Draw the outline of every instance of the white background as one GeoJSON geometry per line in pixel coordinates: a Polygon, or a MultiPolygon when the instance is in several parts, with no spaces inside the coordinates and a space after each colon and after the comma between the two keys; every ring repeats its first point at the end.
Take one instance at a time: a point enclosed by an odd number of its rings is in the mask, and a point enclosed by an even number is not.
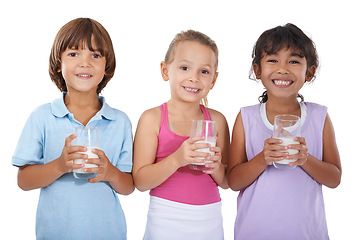
{"type": "MultiPolygon", "coordinates": [[[[134,134],[138,119],[144,110],[161,104],[169,99],[169,85],[161,79],[159,64],[163,59],[169,44],[178,31],[190,29],[199,30],[215,40],[219,49],[219,75],[217,83],[208,96],[209,106],[222,112],[226,117],[231,131],[237,114],[241,107],[258,103],[257,97],[264,91],[261,84],[248,79],[253,45],[263,31],[290,22],[301,28],[316,44],[322,65],[315,83],[304,86],[301,92],[307,101],[316,102],[329,107],[329,113],[334,125],[343,168],[342,182],[336,190],[323,187],[330,239],[357,239],[356,226],[357,203],[356,184],[356,158],[353,149],[357,147],[351,136],[356,135],[356,99],[354,95],[357,89],[355,59],[357,55],[356,46],[356,5],[351,1],[344,0],[334,1],[214,1],[210,0],[140,1],[72,1],[23,1],[8,1],[5,6],[1,6],[1,28],[0,43],[2,56],[0,60],[1,88],[1,139],[2,167],[0,209],[1,222],[0,229],[1,239],[35,239],[35,219],[39,190],[24,192],[18,188],[16,180],[17,168],[11,165],[11,158],[24,124],[30,113],[38,106],[59,97],[59,92],[50,79],[48,73],[48,59],[55,35],[64,24],[77,17],[90,17],[100,22],[109,32],[113,41],[117,62],[116,73],[103,92],[109,105],[124,111],[131,118],[134,134]]],[[[141,239],[145,228],[149,197],[148,192],[141,193],[137,190],[129,196],[119,196],[127,219],[129,240],[141,239]]],[[[233,239],[233,229],[236,210],[236,198],[238,193],[230,190],[225,190],[220,192],[222,197],[225,234],[226,239],[233,239]]]]}

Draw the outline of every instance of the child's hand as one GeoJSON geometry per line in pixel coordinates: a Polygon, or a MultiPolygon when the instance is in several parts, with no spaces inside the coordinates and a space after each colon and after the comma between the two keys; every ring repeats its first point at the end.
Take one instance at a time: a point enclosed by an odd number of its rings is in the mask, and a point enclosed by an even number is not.
{"type": "Polygon", "coordinates": [[[215,153],[213,156],[209,155],[206,159],[206,161],[212,161],[214,162],[204,164],[206,165],[204,166],[211,169],[203,171],[204,173],[209,174],[215,173],[219,168],[221,164],[222,154],[221,156],[221,151],[220,147],[212,147],[211,146],[210,151],[215,153]]]}
{"type": "Polygon", "coordinates": [[[178,163],[179,167],[181,167],[185,166],[190,163],[202,163],[206,160],[203,160],[210,155],[211,154],[207,153],[196,151],[196,150],[204,148],[209,148],[211,144],[205,143],[197,143],[197,141],[201,141],[205,138],[201,136],[196,136],[198,137],[192,137],[183,142],[179,149],[173,154],[175,154],[175,158],[178,163]],[[200,157],[204,159],[199,159],[196,157],[200,157]]]}
{"type": "Polygon", "coordinates": [[[307,151],[308,151],[307,143],[306,142],[305,138],[301,137],[295,137],[294,140],[300,142],[300,144],[292,144],[287,147],[290,149],[297,149],[299,152],[297,154],[286,156],[286,159],[297,159],[297,161],[288,164],[291,166],[295,166],[300,165],[300,166],[306,163],[308,155],[307,151]]]}
{"type": "Polygon", "coordinates": [[[64,173],[72,172],[74,168],[75,169],[79,169],[85,166],[83,165],[85,164],[74,164],[73,160],[78,159],[86,159],[88,155],[79,153],[80,152],[86,152],[86,148],[82,146],[72,146],[71,144],[72,140],[76,138],[77,134],[73,134],[71,135],[65,139],[65,145],[62,151],[61,155],[58,159],[59,167],[60,171],[64,173]]]}
{"type": "Polygon", "coordinates": [[[274,138],[269,138],[265,140],[264,145],[263,153],[264,159],[268,166],[269,165],[273,165],[271,164],[275,161],[279,161],[284,160],[284,159],[289,153],[283,151],[288,149],[287,146],[278,145],[282,143],[282,140],[274,138]]]}
{"type": "Polygon", "coordinates": [[[89,173],[97,173],[97,176],[94,178],[88,179],[88,182],[92,183],[96,183],[100,181],[110,181],[115,173],[115,168],[116,168],[109,160],[103,151],[99,149],[92,149],[92,152],[98,156],[98,158],[90,158],[85,160],[85,163],[90,164],[94,164],[98,166],[99,167],[90,168],[86,168],[85,167],[84,172],[89,173]]]}

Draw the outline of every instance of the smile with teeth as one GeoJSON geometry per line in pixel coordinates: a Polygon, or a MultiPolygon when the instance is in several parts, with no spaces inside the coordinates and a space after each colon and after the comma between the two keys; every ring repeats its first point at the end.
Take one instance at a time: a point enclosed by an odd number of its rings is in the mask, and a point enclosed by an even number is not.
{"type": "Polygon", "coordinates": [[[283,86],[287,86],[292,84],[293,82],[294,81],[286,80],[273,80],[274,84],[276,85],[283,86]]]}
{"type": "Polygon", "coordinates": [[[93,75],[87,74],[76,74],[78,77],[87,78],[91,77],[93,75]]]}
{"type": "Polygon", "coordinates": [[[194,92],[195,93],[199,91],[199,89],[187,87],[184,87],[185,90],[190,92],[194,92]]]}

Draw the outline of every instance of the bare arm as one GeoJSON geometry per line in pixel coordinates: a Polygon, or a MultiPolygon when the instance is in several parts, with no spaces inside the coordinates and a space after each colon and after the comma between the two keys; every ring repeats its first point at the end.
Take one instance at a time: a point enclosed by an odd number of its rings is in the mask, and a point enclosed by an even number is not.
{"type": "Polygon", "coordinates": [[[120,194],[127,195],[131,194],[135,189],[131,173],[122,172],[110,162],[103,150],[95,149],[93,151],[99,158],[95,158],[86,160],[86,163],[95,164],[99,167],[94,168],[90,168],[84,169],[85,172],[92,173],[97,173],[97,176],[94,178],[88,179],[88,182],[92,183],[96,183],[100,181],[108,181],[111,186],[116,192],[120,194]]]}
{"type": "Polygon", "coordinates": [[[205,160],[194,158],[197,157],[206,157],[210,154],[194,151],[201,148],[208,148],[210,144],[204,143],[194,143],[203,139],[200,137],[190,138],[183,142],[179,149],[164,159],[158,162],[155,162],[157,148],[158,146],[158,136],[161,117],[161,113],[159,107],[145,111],[139,121],[136,132],[134,141],[133,176],[135,185],[140,191],[144,191],[152,189],[158,186],[168,179],[177,169],[186,165],[191,162],[201,163],[205,160]]]}
{"type": "Polygon", "coordinates": [[[273,161],[283,160],[287,153],[288,152],[279,152],[275,150],[282,150],[287,149],[284,147],[277,144],[281,140],[277,139],[271,138],[266,139],[264,143],[264,147],[263,151],[258,154],[248,162],[245,147],[245,136],[242,118],[239,112],[233,130],[232,137],[232,141],[229,153],[229,159],[227,172],[228,182],[231,189],[235,191],[238,191],[249,186],[251,184],[264,172],[267,166],[271,165],[273,161]]]}
{"type": "Polygon", "coordinates": [[[335,137],[333,126],[328,114],[327,114],[323,131],[323,157],[322,161],[318,160],[313,156],[309,154],[307,156],[307,160],[301,167],[314,179],[321,184],[331,188],[336,188],[340,184],[342,172],[339,154],[336,142],[335,137]]]}
{"type": "Polygon", "coordinates": [[[26,190],[30,190],[45,187],[51,184],[65,173],[70,172],[74,169],[78,169],[83,167],[85,165],[79,164],[74,164],[72,159],[84,159],[85,155],[76,152],[84,152],[87,150],[80,146],[71,146],[71,141],[76,137],[74,134],[66,138],[64,147],[60,157],[46,164],[42,165],[27,165],[19,167],[18,176],[18,184],[21,189],[26,190]]]}
{"type": "Polygon", "coordinates": [[[141,191],[149,190],[158,186],[171,176],[179,167],[173,160],[169,157],[155,164],[156,153],[158,145],[158,136],[161,117],[160,114],[160,109],[154,108],[155,109],[148,110],[143,113],[138,123],[134,140],[133,165],[133,176],[136,187],[141,191]]]}

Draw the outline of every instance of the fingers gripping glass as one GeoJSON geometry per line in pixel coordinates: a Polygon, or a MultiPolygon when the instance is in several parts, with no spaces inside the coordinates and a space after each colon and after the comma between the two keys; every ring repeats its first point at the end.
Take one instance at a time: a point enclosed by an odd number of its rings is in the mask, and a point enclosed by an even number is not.
{"type": "MultiPolygon", "coordinates": [[[[191,133],[190,137],[200,136],[204,136],[204,139],[200,141],[195,142],[198,143],[209,143],[211,147],[215,147],[216,145],[216,138],[217,132],[216,127],[216,123],[215,121],[203,120],[193,120],[192,122],[191,133]]],[[[200,171],[209,170],[210,168],[205,167],[205,163],[213,162],[211,161],[206,161],[203,163],[190,163],[189,165],[191,169],[200,171]]],[[[205,148],[201,149],[195,150],[201,152],[209,153],[213,156],[215,153],[210,151],[209,148],[205,148]]],[[[196,157],[202,159],[204,158],[196,157]]]]}
{"type": "MultiPolygon", "coordinates": [[[[79,152],[79,153],[88,155],[88,158],[98,158],[98,156],[91,151],[94,149],[99,149],[99,143],[98,128],[96,127],[76,127],[72,129],[77,135],[77,137],[72,141],[72,145],[75,146],[83,146],[87,148],[87,152],[79,152]]],[[[97,176],[97,173],[88,173],[84,172],[84,168],[90,168],[99,167],[97,166],[98,165],[85,163],[85,167],[80,169],[74,169],[73,172],[74,177],[80,179],[86,179],[93,178],[97,176]]],[[[76,164],[82,164],[84,163],[84,159],[75,159],[74,162],[76,164]]]]}
{"type": "MultiPolygon", "coordinates": [[[[274,119],[274,125],[273,138],[276,138],[282,140],[282,143],[279,145],[287,146],[293,144],[300,144],[293,138],[301,136],[301,122],[300,117],[293,115],[277,115],[274,119]]],[[[292,169],[296,166],[289,166],[289,162],[294,162],[298,159],[285,159],[284,160],[273,162],[273,164],[276,168],[283,169],[292,169]]],[[[288,149],[281,152],[287,152],[291,155],[297,154],[299,151],[296,149],[288,149]]]]}

